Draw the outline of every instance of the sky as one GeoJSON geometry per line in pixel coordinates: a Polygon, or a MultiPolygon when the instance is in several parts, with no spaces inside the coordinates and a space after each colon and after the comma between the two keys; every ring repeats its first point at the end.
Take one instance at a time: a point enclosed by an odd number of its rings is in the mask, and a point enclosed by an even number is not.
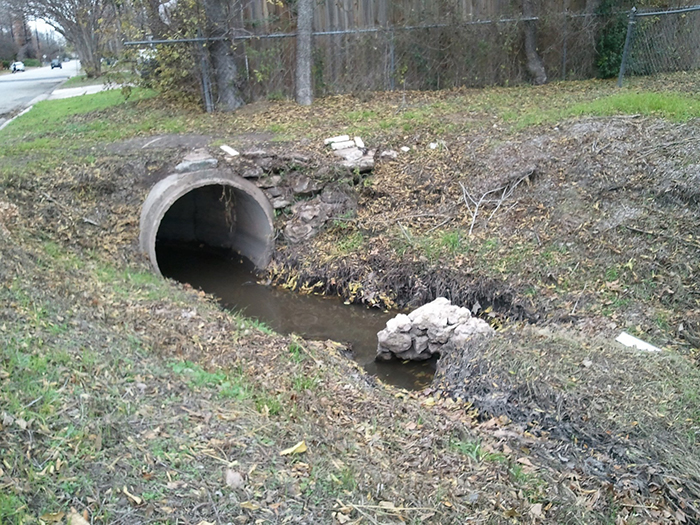
{"type": "Polygon", "coordinates": [[[37,30],[39,34],[52,33],[57,38],[63,39],[63,37],[55,31],[53,27],[48,24],[45,20],[41,19],[37,19],[35,20],[30,20],[28,23],[32,31],[37,30]]]}

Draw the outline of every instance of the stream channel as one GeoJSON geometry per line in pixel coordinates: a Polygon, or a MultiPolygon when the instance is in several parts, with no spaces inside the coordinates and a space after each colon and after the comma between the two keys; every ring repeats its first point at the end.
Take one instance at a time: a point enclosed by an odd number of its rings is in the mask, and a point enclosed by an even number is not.
{"type": "Polygon", "coordinates": [[[359,305],[346,305],[340,298],[316,295],[304,295],[272,286],[258,283],[252,263],[234,253],[224,254],[178,246],[164,246],[160,243],[157,248],[158,265],[164,276],[190,285],[218,297],[223,307],[259,321],[278,333],[285,334],[295,333],[309,340],[323,340],[330,339],[347,345],[352,351],[352,357],[369,373],[392,385],[407,389],[421,389],[429,384],[434,374],[434,362],[404,363],[395,360],[388,362],[375,361],[377,342],[377,334],[396,313],[367,308],[359,305]]]}

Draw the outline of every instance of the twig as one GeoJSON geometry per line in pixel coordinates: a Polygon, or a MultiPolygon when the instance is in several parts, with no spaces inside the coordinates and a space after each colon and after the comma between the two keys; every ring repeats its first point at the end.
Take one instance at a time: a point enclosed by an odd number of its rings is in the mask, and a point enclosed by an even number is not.
{"type": "Polygon", "coordinates": [[[378,525],[378,522],[371,516],[365,512],[360,508],[359,508],[354,505],[349,505],[356,510],[372,523],[376,525],[378,525]]]}
{"type": "Polygon", "coordinates": [[[471,236],[478,212],[479,208],[483,201],[486,196],[492,193],[499,191],[504,188],[499,188],[488,191],[482,195],[475,207],[469,232],[468,234],[471,236]]]}
{"type": "Polygon", "coordinates": [[[43,395],[39,397],[32,401],[28,404],[24,406],[24,409],[26,409],[32,406],[42,399],[43,397],[43,395]]]}
{"type": "Polygon", "coordinates": [[[292,341],[303,351],[315,362],[318,367],[322,366],[322,362],[319,360],[309,352],[307,348],[301,343],[302,339],[293,334],[291,337],[292,341]]]}
{"type": "Polygon", "coordinates": [[[414,243],[410,235],[406,229],[401,223],[402,222],[397,221],[397,223],[403,234],[404,235],[411,246],[414,246],[414,243]]]}
{"type": "Polygon", "coordinates": [[[213,500],[209,489],[206,485],[204,479],[204,478],[200,473],[200,477],[202,484],[203,484],[207,494],[209,502],[216,516],[217,523],[221,523],[221,519],[219,514],[218,509],[213,500]]]}
{"type": "Polygon", "coordinates": [[[411,511],[434,511],[437,509],[430,507],[387,507],[379,505],[370,505],[352,504],[348,505],[356,508],[375,509],[382,510],[388,513],[396,512],[411,511]]]}
{"type": "Polygon", "coordinates": [[[467,197],[474,202],[473,200],[466,189],[466,188],[462,183],[461,181],[458,181],[463,193],[463,198],[465,205],[470,213],[473,217],[473,213],[469,204],[467,200],[467,197]]]}
{"type": "MultiPolygon", "coordinates": [[[[498,202],[496,207],[489,216],[486,222],[488,223],[498,210],[506,197],[507,197],[506,193],[507,193],[507,186],[503,188],[503,192],[501,197],[498,202]]],[[[509,192],[508,192],[509,195],[511,193],[509,192]]]]}
{"type": "Polygon", "coordinates": [[[700,244],[691,241],[687,241],[681,238],[662,233],[643,230],[629,226],[625,225],[625,228],[633,232],[664,238],[678,242],[695,248],[700,249],[700,244]]]}
{"type": "MultiPolygon", "coordinates": [[[[420,213],[407,215],[402,216],[402,219],[408,219],[430,217],[448,217],[450,216],[443,213],[420,213]]],[[[383,223],[394,222],[397,218],[389,218],[385,219],[378,219],[373,222],[382,224],[383,223]]],[[[348,219],[351,220],[358,220],[356,219],[348,219]]]]}
{"type": "Polygon", "coordinates": [[[498,203],[498,204],[489,217],[486,223],[488,223],[498,210],[501,206],[504,200],[508,199],[513,193],[520,183],[534,174],[535,170],[534,168],[529,170],[517,180],[514,184],[510,185],[510,184],[504,187],[502,196],[498,203]]]}
{"type": "Polygon", "coordinates": [[[432,232],[442,226],[455,219],[453,217],[449,217],[437,225],[429,229],[429,230],[425,233],[428,234],[432,232]]]}
{"type": "Polygon", "coordinates": [[[579,295],[574,305],[570,315],[574,315],[580,300],[585,292],[587,287],[587,284],[589,283],[585,283],[582,291],[579,295]]]}

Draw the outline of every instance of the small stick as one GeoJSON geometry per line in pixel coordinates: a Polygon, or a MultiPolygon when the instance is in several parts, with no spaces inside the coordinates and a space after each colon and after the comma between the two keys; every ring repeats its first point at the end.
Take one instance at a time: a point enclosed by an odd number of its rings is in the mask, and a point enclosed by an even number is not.
{"type": "Polygon", "coordinates": [[[585,292],[588,283],[585,283],[582,291],[576,301],[570,315],[574,315],[580,300],[585,292]]]}
{"type": "Polygon", "coordinates": [[[437,225],[429,229],[426,233],[427,234],[431,233],[432,232],[438,228],[450,222],[454,219],[453,217],[449,217],[437,225]]]}
{"type": "Polygon", "coordinates": [[[410,235],[403,225],[398,221],[397,222],[397,223],[401,230],[403,234],[404,235],[411,246],[415,246],[414,245],[413,241],[410,235]]]}

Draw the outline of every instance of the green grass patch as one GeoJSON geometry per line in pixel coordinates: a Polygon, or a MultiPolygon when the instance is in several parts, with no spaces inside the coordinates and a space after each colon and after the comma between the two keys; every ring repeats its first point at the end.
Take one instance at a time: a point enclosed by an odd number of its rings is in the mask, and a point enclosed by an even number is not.
{"type": "Polygon", "coordinates": [[[70,78],[62,84],[61,88],[68,88],[90,86],[97,85],[103,85],[105,81],[104,77],[90,78],[83,74],[81,75],[77,75],[70,78]]]}
{"type": "Polygon", "coordinates": [[[566,112],[567,116],[582,116],[586,115],[599,116],[632,115],[656,116],[666,118],[675,122],[681,122],[693,118],[700,117],[700,97],[674,93],[642,92],[627,92],[610,95],[590,102],[575,104],[566,112]]]}
{"type": "Polygon", "coordinates": [[[205,370],[198,364],[187,361],[178,361],[170,364],[172,371],[177,374],[181,375],[191,388],[213,388],[217,390],[219,396],[223,398],[246,399],[251,397],[251,389],[242,374],[236,374],[232,371],[226,371],[219,369],[212,372],[205,370]]]}

